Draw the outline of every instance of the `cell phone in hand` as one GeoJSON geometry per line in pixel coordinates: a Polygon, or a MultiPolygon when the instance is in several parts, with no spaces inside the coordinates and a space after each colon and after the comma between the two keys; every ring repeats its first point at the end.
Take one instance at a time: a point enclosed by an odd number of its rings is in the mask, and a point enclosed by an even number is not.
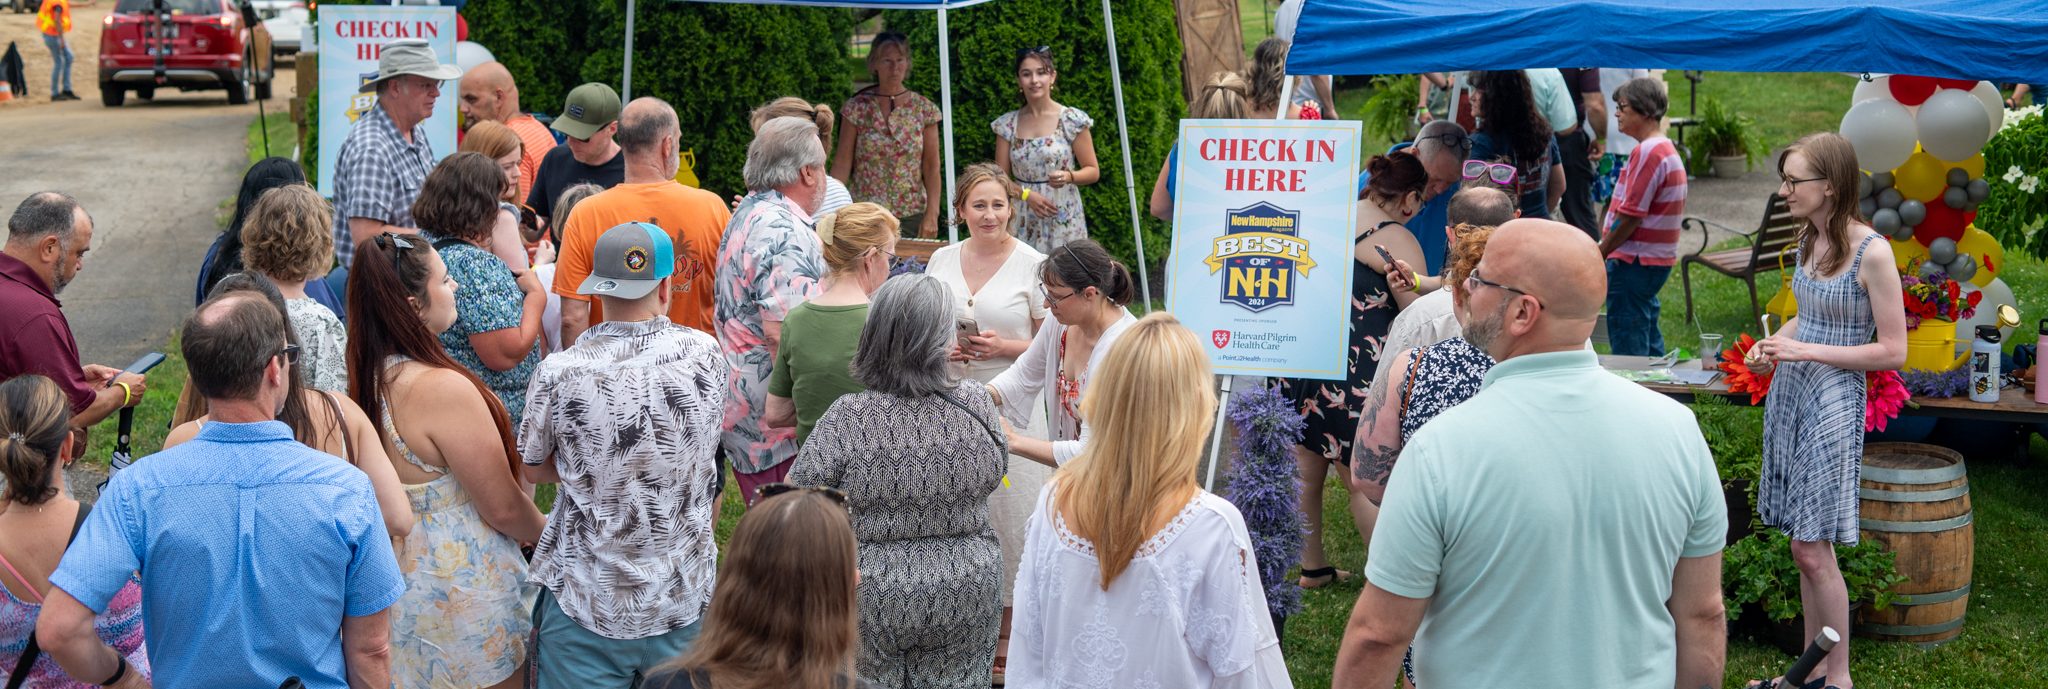
{"type": "Polygon", "coordinates": [[[969,338],[980,334],[981,330],[976,319],[965,317],[958,317],[956,321],[956,336],[959,346],[964,349],[970,345],[969,338]]]}
{"type": "Polygon", "coordinates": [[[1383,245],[1374,245],[1374,249],[1385,262],[1387,270],[1391,271],[1395,262],[1395,258],[1391,254],[1383,245]]]}

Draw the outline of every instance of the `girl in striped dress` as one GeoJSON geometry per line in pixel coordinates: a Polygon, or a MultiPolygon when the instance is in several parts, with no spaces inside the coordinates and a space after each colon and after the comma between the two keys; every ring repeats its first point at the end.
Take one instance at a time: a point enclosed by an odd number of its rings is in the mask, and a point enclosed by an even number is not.
{"type": "MultiPolygon", "coordinates": [[[[1846,634],[1819,670],[1830,687],[1851,687],[1848,654],[1849,605],[1845,583],[1834,554],[1834,544],[1855,545],[1858,537],[1858,483],[1864,420],[1866,371],[1898,369],[1906,360],[1903,296],[1891,247],[1857,216],[1858,167],[1850,142],[1833,132],[1802,137],[1780,160],[1781,185],[1778,192],[1791,212],[1808,220],[1799,237],[1798,263],[1792,284],[1798,303],[1798,315],[1759,343],[1748,365],[1755,372],[1777,369],[1767,400],[1758,506],[1763,521],[1787,533],[1801,577],[1806,635],[1811,638],[1824,624],[1846,634]]],[[[1751,686],[1776,687],[1779,680],[1765,680],[1751,686]]]]}

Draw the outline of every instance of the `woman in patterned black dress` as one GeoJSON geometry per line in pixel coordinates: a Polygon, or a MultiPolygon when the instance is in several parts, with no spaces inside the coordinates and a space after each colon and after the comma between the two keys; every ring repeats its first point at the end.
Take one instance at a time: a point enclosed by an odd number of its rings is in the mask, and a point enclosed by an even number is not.
{"type": "MultiPolygon", "coordinates": [[[[1418,159],[1405,153],[1371,157],[1366,166],[1371,179],[1359,198],[1354,253],[1347,374],[1345,380],[1281,379],[1282,391],[1297,403],[1306,424],[1303,437],[1294,452],[1302,488],[1301,505],[1309,527],[1302,556],[1300,585],[1312,589],[1352,575],[1329,564],[1322,543],[1322,492],[1331,464],[1348,464],[1359,416],[1385,338],[1398,311],[1419,296],[1417,292],[1391,290],[1385,272],[1389,267],[1375,248],[1384,248],[1395,258],[1412,265],[1423,265],[1421,248],[1405,224],[1421,209],[1428,174],[1418,159]]],[[[1350,508],[1359,532],[1370,534],[1377,509],[1358,495],[1345,470],[1340,472],[1352,494],[1350,508]]]]}
{"type": "MultiPolygon", "coordinates": [[[[1807,637],[1827,625],[1846,635],[1818,670],[1829,686],[1850,687],[1848,649],[1849,609],[1846,586],[1834,553],[1834,544],[1855,545],[1858,537],[1858,485],[1864,423],[1866,371],[1899,369],[1905,362],[1906,338],[1900,281],[1891,247],[1857,217],[1858,166],[1850,142],[1834,133],[1811,134],[1792,145],[1780,162],[1781,185],[1778,191],[1790,212],[1808,221],[1799,235],[1797,268],[1791,285],[1798,299],[1798,315],[1755,346],[1760,355],[1747,363],[1753,372],[1777,369],[1767,398],[1758,507],[1763,521],[1787,534],[1800,575],[1807,637]]],[[[1758,684],[1775,687],[1776,679],[1758,684]]]]}

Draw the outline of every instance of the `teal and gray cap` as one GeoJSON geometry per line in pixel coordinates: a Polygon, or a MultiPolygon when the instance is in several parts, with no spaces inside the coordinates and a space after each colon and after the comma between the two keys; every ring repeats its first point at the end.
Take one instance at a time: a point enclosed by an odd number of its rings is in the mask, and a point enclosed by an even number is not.
{"type": "Polygon", "coordinates": [[[607,296],[624,299],[638,299],[650,293],[663,278],[671,276],[674,271],[674,255],[671,239],[661,228],[642,222],[628,222],[605,231],[594,245],[591,275],[578,287],[577,294],[607,296]]]}

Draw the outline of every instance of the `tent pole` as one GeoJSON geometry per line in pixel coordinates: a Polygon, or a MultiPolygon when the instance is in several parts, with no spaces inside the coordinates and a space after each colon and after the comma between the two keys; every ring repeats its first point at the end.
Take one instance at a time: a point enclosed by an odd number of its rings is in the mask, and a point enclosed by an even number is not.
{"type": "Polygon", "coordinates": [[[631,94],[632,61],[634,49],[634,28],[636,9],[636,0],[626,0],[626,19],[623,72],[621,95],[622,101],[631,101],[631,94]]]}
{"type": "Polygon", "coordinates": [[[958,229],[953,194],[955,183],[953,112],[950,82],[950,48],[947,9],[942,5],[937,11],[937,29],[939,40],[939,57],[941,73],[942,121],[945,190],[946,199],[945,208],[948,243],[958,243],[958,229]]]}
{"type": "Polygon", "coordinates": [[[1152,295],[1150,290],[1149,273],[1136,198],[1134,167],[1132,163],[1128,121],[1126,115],[1118,50],[1115,36],[1110,0],[1102,0],[1102,5],[1118,122],[1118,132],[1121,145],[1120,149],[1124,171],[1124,179],[1130,210],[1130,220],[1139,272],[1139,284],[1144,302],[1144,311],[1148,313],[1152,310],[1152,295]]]}

